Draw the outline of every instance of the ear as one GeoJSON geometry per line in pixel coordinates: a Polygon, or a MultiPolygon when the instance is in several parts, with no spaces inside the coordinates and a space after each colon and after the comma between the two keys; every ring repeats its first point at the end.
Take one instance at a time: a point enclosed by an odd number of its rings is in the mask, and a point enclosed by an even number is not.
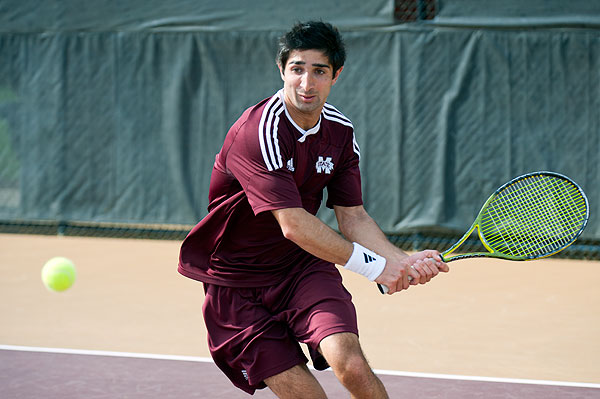
{"type": "Polygon", "coordinates": [[[336,83],[344,67],[342,65],[336,72],[335,76],[333,78],[332,83],[332,87],[336,83]]]}
{"type": "Polygon", "coordinates": [[[285,80],[284,74],[284,70],[281,64],[278,61],[277,65],[279,69],[280,73],[280,76],[282,80],[285,80]]]}

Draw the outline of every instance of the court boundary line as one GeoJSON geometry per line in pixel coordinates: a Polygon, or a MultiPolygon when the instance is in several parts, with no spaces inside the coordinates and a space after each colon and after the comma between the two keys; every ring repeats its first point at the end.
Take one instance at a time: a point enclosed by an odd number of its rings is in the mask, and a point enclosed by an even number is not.
{"type": "MultiPolygon", "coordinates": [[[[469,381],[520,384],[539,385],[584,388],[591,388],[600,389],[600,384],[594,383],[542,380],[493,377],[427,373],[374,369],[373,371],[379,375],[421,378],[469,381]]],[[[0,350],[33,352],[98,356],[131,358],[184,361],[206,363],[214,363],[212,358],[205,357],[141,353],[113,351],[91,350],[61,348],[39,347],[11,345],[4,345],[0,344],[0,350]]]]}

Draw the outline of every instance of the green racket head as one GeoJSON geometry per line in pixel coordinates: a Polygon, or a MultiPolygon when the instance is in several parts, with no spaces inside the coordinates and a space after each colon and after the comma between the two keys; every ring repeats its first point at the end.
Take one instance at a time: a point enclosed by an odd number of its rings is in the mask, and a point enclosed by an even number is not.
{"type": "Polygon", "coordinates": [[[569,178],[558,173],[542,171],[519,176],[500,187],[485,203],[467,235],[442,255],[451,254],[476,227],[483,245],[488,249],[489,253],[472,253],[444,257],[447,261],[467,257],[486,256],[517,260],[529,260],[551,256],[572,244],[579,236],[585,228],[589,215],[588,201],[582,189],[569,178]]]}

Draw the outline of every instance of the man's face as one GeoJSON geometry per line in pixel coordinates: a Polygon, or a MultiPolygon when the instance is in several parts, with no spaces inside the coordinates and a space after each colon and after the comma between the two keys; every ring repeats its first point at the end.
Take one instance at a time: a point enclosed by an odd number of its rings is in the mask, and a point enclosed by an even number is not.
{"type": "Polygon", "coordinates": [[[331,88],[336,82],[342,67],[338,70],[335,76],[333,76],[333,70],[328,58],[323,52],[316,50],[295,50],[290,53],[286,66],[279,65],[282,80],[284,81],[284,92],[288,109],[292,114],[296,111],[302,114],[315,116],[320,114],[322,108],[330,92],[331,88]],[[296,110],[289,110],[290,105],[296,110]]]}

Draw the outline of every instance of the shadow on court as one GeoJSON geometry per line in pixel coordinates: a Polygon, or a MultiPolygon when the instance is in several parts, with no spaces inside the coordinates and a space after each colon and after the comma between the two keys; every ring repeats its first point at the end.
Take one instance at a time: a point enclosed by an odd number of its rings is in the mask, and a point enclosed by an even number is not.
{"type": "MultiPolygon", "coordinates": [[[[205,362],[57,353],[14,350],[0,350],[0,387],[3,398],[18,399],[45,398],[50,399],[106,399],[134,398],[154,399],[219,398],[245,398],[250,397],[232,386],[213,363],[205,362]]],[[[600,398],[600,389],[576,387],[469,381],[391,376],[383,374],[382,379],[392,398],[467,399],[475,398],[498,399],[514,398],[573,399],[600,398]]],[[[348,394],[340,385],[330,371],[316,373],[330,398],[349,398],[348,394]]],[[[255,393],[255,398],[274,398],[273,394],[266,389],[255,393]]]]}

